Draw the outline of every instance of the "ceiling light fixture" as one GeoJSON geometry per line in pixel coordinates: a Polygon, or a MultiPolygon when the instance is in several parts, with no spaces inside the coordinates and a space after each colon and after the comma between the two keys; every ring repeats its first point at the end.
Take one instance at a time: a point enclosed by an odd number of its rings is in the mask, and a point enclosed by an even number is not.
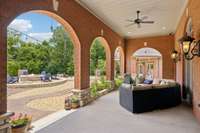
{"type": "Polygon", "coordinates": [[[161,28],[164,30],[166,30],[166,27],[164,26],[161,28]]]}
{"type": "Polygon", "coordinates": [[[53,0],[53,9],[56,11],[58,11],[59,5],[59,1],[57,0],[53,0]]]}

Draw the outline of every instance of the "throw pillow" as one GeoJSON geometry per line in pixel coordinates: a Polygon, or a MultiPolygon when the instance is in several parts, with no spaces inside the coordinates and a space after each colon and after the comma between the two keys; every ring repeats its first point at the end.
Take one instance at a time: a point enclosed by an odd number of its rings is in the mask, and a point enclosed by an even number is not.
{"type": "Polygon", "coordinates": [[[153,82],[153,80],[149,80],[147,78],[144,82],[144,84],[152,84],[153,82]]]}
{"type": "Polygon", "coordinates": [[[153,84],[160,84],[160,79],[153,79],[153,84]]]}

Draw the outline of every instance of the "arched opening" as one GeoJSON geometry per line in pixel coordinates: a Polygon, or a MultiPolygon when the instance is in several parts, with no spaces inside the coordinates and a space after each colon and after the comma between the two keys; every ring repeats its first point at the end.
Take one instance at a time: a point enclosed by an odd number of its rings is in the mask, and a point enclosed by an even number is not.
{"type": "Polygon", "coordinates": [[[111,54],[109,46],[106,40],[102,37],[96,37],[92,43],[90,50],[90,91],[91,97],[96,97],[100,91],[113,88],[112,87],[112,83],[110,82],[111,76],[111,54]]]}
{"type": "Polygon", "coordinates": [[[107,80],[110,80],[111,76],[110,72],[111,66],[111,52],[108,44],[106,40],[102,37],[96,37],[92,43],[90,50],[90,75],[97,76],[105,76],[107,80]]]}
{"type": "Polygon", "coordinates": [[[8,52],[7,59],[7,73],[10,75],[7,79],[9,83],[7,91],[8,91],[7,102],[8,106],[7,110],[12,111],[18,113],[27,113],[33,115],[33,119],[36,120],[53,112],[60,110],[64,105],[64,99],[73,88],[80,88],[80,43],[78,38],[75,32],[71,26],[65,20],[53,13],[47,11],[39,10],[33,10],[35,11],[26,12],[20,15],[13,21],[7,26],[8,31],[7,40],[8,52]],[[41,33],[36,33],[34,28],[32,29],[31,23],[23,19],[18,19],[18,18],[22,18],[28,14],[34,14],[39,16],[30,18],[33,18],[29,21],[37,21],[41,17],[40,21],[37,25],[44,25],[36,28],[40,28],[41,33]],[[50,31],[46,34],[42,33],[42,31],[46,28],[44,23],[48,22],[42,22],[42,17],[48,17],[48,21],[52,21],[51,27],[48,27],[50,31]],[[30,28],[32,31],[30,32],[26,31],[27,29],[22,28],[30,28]],[[65,78],[66,76],[71,76],[76,78],[73,78],[65,78]],[[70,81],[72,79],[72,83],[66,84],[70,79],[70,81]],[[14,29],[16,25],[19,25],[18,29],[14,29]],[[19,21],[15,21],[17,18],[19,21]],[[21,104],[18,106],[19,102],[21,104]]]}
{"type": "Polygon", "coordinates": [[[122,78],[124,74],[124,53],[122,48],[121,47],[117,47],[114,54],[115,65],[114,63],[115,67],[115,77],[121,76],[122,78]]]}
{"type": "Polygon", "coordinates": [[[139,49],[135,52],[134,52],[132,56],[131,67],[131,72],[134,77],[137,76],[141,76],[145,78],[146,79],[162,79],[163,68],[162,67],[162,56],[160,52],[155,49],[151,48],[142,48],[140,49],[139,49]]]}

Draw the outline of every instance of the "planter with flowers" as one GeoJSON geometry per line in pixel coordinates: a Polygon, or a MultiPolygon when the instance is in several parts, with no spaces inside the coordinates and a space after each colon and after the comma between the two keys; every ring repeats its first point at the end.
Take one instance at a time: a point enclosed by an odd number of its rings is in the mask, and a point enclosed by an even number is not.
{"type": "Polygon", "coordinates": [[[65,100],[65,108],[64,106],[65,110],[70,110],[71,108],[71,100],[68,96],[65,100]]]}
{"type": "Polygon", "coordinates": [[[32,116],[28,116],[27,114],[18,114],[20,115],[16,115],[12,117],[11,116],[11,120],[10,122],[12,129],[12,133],[27,133],[28,131],[31,127],[32,116]]]}
{"type": "Polygon", "coordinates": [[[79,101],[77,96],[72,96],[71,99],[71,108],[74,109],[78,108],[80,106],[79,101]]]}

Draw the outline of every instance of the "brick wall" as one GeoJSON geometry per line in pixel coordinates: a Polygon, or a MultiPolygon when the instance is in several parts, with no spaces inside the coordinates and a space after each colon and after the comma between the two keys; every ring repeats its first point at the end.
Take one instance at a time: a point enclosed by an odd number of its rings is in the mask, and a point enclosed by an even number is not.
{"type": "Polygon", "coordinates": [[[73,0],[59,0],[59,7],[57,12],[53,10],[53,4],[52,0],[0,0],[0,113],[5,112],[6,110],[6,100],[7,96],[6,95],[6,71],[7,45],[6,41],[7,31],[6,29],[10,22],[23,13],[31,11],[35,11],[52,17],[58,21],[63,25],[70,35],[75,46],[75,85],[76,89],[87,89],[89,86],[89,74],[90,52],[90,48],[92,43],[94,39],[100,36],[104,38],[103,40],[106,40],[107,44],[106,46],[110,51],[109,59],[109,63],[107,63],[107,71],[108,79],[113,80],[114,76],[114,54],[115,50],[119,45],[123,50],[124,46],[124,40],[122,37],[107,26],[88,11],[73,0]],[[101,34],[102,29],[104,34],[101,34]]]}
{"type": "Polygon", "coordinates": [[[172,36],[160,36],[156,37],[150,37],[144,38],[130,39],[126,40],[126,45],[125,49],[126,53],[126,71],[127,73],[131,73],[131,58],[135,51],[146,46],[144,46],[144,42],[147,42],[147,46],[146,47],[152,48],[153,48],[157,50],[162,54],[163,70],[163,78],[170,79],[175,79],[175,65],[172,60],[171,57],[171,53],[174,48],[174,37],[172,36]]]}
{"type": "MultiPolygon", "coordinates": [[[[181,52],[181,50],[179,44],[177,40],[183,36],[185,31],[186,25],[189,17],[193,18],[192,19],[193,35],[196,39],[200,39],[200,0],[189,0],[189,2],[182,16],[178,26],[177,29],[175,36],[175,46],[177,50],[177,51],[181,52]],[[187,8],[188,10],[188,16],[187,13],[187,8]]],[[[200,106],[199,108],[200,100],[200,58],[198,57],[196,57],[196,58],[192,60],[192,71],[193,79],[193,109],[194,113],[199,120],[200,122],[200,106]]],[[[182,85],[184,79],[183,74],[184,66],[184,62],[183,57],[180,62],[178,62],[176,66],[177,72],[176,76],[178,83],[179,81],[182,85]]]]}

